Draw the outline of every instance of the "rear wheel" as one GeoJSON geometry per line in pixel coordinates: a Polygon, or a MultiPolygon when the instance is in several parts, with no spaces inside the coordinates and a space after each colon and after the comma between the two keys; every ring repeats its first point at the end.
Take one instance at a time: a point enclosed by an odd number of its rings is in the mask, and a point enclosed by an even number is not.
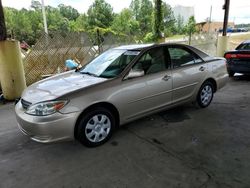
{"type": "Polygon", "coordinates": [[[77,126],[76,138],[84,145],[88,147],[95,147],[103,144],[108,141],[111,137],[113,133],[115,125],[115,119],[112,113],[108,110],[104,108],[98,107],[89,112],[85,115],[82,116],[77,126]]]}
{"type": "Polygon", "coordinates": [[[199,91],[197,97],[197,102],[199,106],[199,107],[204,108],[208,106],[211,102],[213,98],[214,88],[213,84],[211,82],[207,81],[205,82],[204,82],[199,91]]]}

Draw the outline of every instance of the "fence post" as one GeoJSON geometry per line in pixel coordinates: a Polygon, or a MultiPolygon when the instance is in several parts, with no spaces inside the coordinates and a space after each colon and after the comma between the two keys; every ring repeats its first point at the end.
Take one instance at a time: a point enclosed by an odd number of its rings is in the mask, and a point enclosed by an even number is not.
{"type": "Polygon", "coordinates": [[[190,31],[189,36],[189,40],[188,45],[191,45],[191,39],[192,35],[190,31]]]}
{"type": "Polygon", "coordinates": [[[102,46],[103,39],[100,33],[99,29],[97,29],[97,38],[98,52],[99,54],[103,51],[102,46]]]}

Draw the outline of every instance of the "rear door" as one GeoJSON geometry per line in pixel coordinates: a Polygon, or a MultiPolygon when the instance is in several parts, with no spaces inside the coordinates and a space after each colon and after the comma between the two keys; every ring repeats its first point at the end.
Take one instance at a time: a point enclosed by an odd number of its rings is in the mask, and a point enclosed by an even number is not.
{"type": "Polygon", "coordinates": [[[196,90],[202,83],[207,74],[208,70],[207,63],[206,63],[197,55],[188,48],[184,46],[178,45],[173,45],[168,47],[168,49],[171,61],[172,67],[173,94],[172,95],[173,99],[173,103],[184,101],[192,97],[196,90]]]}

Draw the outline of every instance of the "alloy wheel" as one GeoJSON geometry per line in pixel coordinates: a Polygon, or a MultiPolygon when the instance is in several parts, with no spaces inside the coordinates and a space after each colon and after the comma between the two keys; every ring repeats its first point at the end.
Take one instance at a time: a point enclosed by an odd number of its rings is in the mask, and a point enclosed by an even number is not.
{"type": "Polygon", "coordinates": [[[111,129],[111,122],[108,116],[104,114],[98,114],[93,116],[92,116],[87,123],[87,124],[85,128],[85,132],[86,138],[90,141],[95,143],[103,141],[109,134],[111,129]]]}
{"type": "Polygon", "coordinates": [[[211,86],[209,85],[205,85],[202,90],[200,96],[201,101],[202,105],[206,106],[211,102],[213,94],[213,90],[211,86]]]}

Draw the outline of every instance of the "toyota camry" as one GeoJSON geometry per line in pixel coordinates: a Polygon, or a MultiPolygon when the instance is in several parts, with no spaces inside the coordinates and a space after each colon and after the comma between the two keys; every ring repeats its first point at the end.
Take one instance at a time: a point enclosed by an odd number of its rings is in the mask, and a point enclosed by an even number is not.
{"type": "Polygon", "coordinates": [[[142,45],[130,45],[117,47],[106,51],[84,66],[79,70],[66,72],[40,81],[28,87],[23,93],[15,108],[18,125],[21,131],[33,140],[44,143],[66,140],[75,139],[87,146],[92,147],[100,145],[108,141],[117,127],[142,117],[170,108],[186,103],[195,102],[199,107],[204,108],[210,105],[213,98],[214,93],[225,85],[228,77],[225,59],[213,57],[191,46],[179,44],[144,44],[142,45]]]}

